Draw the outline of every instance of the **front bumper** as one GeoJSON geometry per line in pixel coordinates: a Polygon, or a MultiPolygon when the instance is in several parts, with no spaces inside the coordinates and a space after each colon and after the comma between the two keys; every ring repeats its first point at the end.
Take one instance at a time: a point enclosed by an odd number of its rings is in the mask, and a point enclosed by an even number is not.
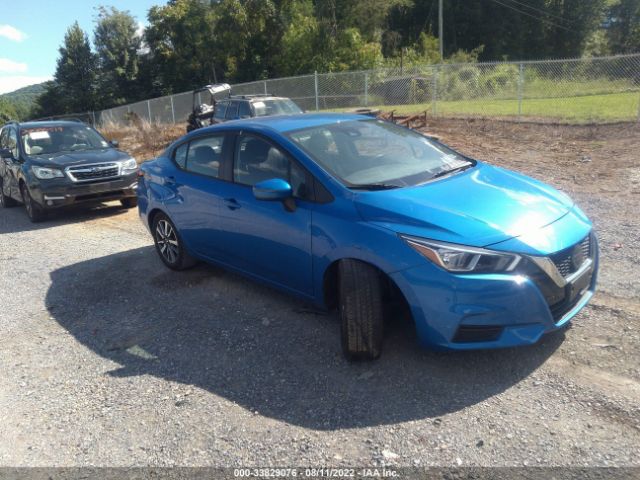
{"type": "Polygon", "coordinates": [[[29,187],[33,199],[45,209],[53,209],[83,203],[92,203],[136,197],[137,193],[137,171],[110,181],[79,183],[72,182],[68,179],[42,180],[31,183],[29,187]]]}
{"type": "Polygon", "coordinates": [[[589,302],[595,290],[598,270],[598,255],[596,242],[590,269],[577,285],[580,290],[571,294],[571,285],[566,286],[566,301],[550,304],[551,298],[547,290],[546,279],[533,275],[509,274],[454,275],[428,263],[392,274],[392,278],[403,293],[411,308],[420,342],[425,346],[456,350],[500,348],[534,344],[546,333],[562,328],[589,302]]]}

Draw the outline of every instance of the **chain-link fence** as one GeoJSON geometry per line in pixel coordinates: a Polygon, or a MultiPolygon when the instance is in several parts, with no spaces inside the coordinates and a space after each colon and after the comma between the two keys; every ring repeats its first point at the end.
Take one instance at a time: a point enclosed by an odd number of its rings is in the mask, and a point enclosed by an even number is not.
{"type": "MultiPolygon", "coordinates": [[[[562,60],[465,64],[443,64],[381,69],[366,71],[315,74],[232,85],[232,94],[271,94],[291,98],[306,111],[346,110],[364,107],[395,111],[397,115],[424,112],[436,116],[459,117],[491,117],[579,123],[630,121],[640,121],[640,54],[619,56],[562,60]]],[[[192,109],[193,101],[191,91],[97,112],[89,112],[87,116],[99,124],[111,123],[125,124],[135,117],[154,123],[184,123],[192,109]]]]}

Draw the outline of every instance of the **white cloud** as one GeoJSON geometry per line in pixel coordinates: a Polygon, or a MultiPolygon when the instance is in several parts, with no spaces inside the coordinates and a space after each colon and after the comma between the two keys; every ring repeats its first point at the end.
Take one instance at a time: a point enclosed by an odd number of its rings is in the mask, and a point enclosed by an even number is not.
{"type": "Polygon", "coordinates": [[[26,39],[27,35],[23,32],[10,25],[2,24],[0,27],[0,37],[4,37],[8,39],[16,42],[20,42],[26,39]]]}
{"type": "Polygon", "coordinates": [[[45,76],[4,76],[0,78],[0,94],[8,93],[16,90],[23,87],[44,82],[52,79],[52,76],[43,77],[45,76]]]}
{"type": "Polygon", "coordinates": [[[0,72],[7,73],[21,73],[27,71],[27,63],[21,63],[11,60],[3,58],[0,58],[0,72]]]}
{"type": "Polygon", "coordinates": [[[140,21],[137,22],[137,27],[136,34],[137,36],[142,37],[146,29],[146,27],[144,23],[140,21]]]}

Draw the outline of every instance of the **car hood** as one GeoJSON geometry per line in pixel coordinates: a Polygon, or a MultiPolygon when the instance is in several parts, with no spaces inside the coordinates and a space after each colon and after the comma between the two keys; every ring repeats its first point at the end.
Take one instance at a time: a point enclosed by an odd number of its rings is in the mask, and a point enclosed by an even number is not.
{"type": "Polygon", "coordinates": [[[113,148],[107,148],[98,150],[80,150],[72,152],[63,152],[47,155],[31,156],[32,162],[42,165],[64,167],[97,163],[118,161],[130,158],[129,154],[113,148]]]}
{"type": "Polygon", "coordinates": [[[476,166],[462,172],[419,186],[379,191],[359,192],[355,195],[355,204],[363,219],[397,232],[448,242],[477,246],[486,246],[522,235],[550,224],[565,215],[573,206],[573,202],[567,195],[531,178],[500,168],[478,162],[476,166]]]}

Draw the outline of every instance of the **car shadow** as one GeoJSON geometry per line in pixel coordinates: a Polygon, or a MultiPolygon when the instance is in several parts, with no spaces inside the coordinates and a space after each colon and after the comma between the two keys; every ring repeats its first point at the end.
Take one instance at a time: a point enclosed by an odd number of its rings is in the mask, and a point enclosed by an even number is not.
{"type": "Polygon", "coordinates": [[[253,412],[303,427],[326,430],[380,425],[441,416],[481,402],[514,386],[542,364],[563,341],[563,333],[551,335],[535,346],[515,349],[454,353],[430,351],[418,348],[411,324],[399,322],[390,327],[382,358],[372,363],[349,363],[341,356],[338,321],[335,316],[315,311],[302,302],[234,274],[204,264],[183,273],[168,271],[160,262],[151,246],[82,262],[53,271],[45,302],[51,316],[80,342],[94,352],[121,365],[108,374],[120,377],[150,375],[200,388],[236,403],[253,412]]]}
{"type": "Polygon", "coordinates": [[[90,205],[76,205],[57,210],[51,211],[47,214],[47,218],[43,221],[38,223],[34,223],[30,221],[25,211],[24,206],[18,204],[16,207],[0,209],[0,234],[22,232],[46,229],[61,225],[79,223],[98,218],[105,218],[125,214],[128,210],[117,203],[110,202],[90,205]]]}

